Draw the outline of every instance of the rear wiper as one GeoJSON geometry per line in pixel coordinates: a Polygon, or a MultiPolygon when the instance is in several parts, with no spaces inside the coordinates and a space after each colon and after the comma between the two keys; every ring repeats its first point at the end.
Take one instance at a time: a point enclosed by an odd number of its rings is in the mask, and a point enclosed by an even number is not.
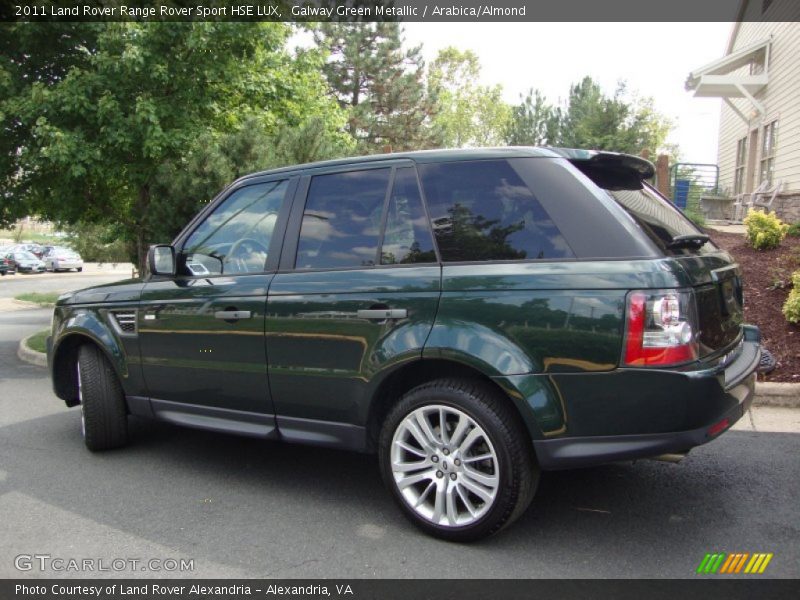
{"type": "Polygon", "coordinates": [[[667,245],[668,248],[696,247],[701,247],[710,240],[708,235],[697,233],[699,234],[689,234],[676,236],[667,245]]]}

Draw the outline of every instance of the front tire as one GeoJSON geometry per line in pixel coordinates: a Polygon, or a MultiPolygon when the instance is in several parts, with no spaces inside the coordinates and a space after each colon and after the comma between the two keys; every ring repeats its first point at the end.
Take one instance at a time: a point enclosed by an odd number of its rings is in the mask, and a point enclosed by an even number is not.
{"type": "Polygon", "coordinates": [[[127,418],[127,412],[122,388],[114,370],[108,360],[95,345],[84,345],[79,348],[77,367],[78,390],[81,409],[82,431],[86,447],[93,452],[121,447],[128,443],[127,418]]]}
{"type": "Polygon", "coordinates": [[[441,379],[421,385],[407,393],[389,413],[379,438],[379,459],[383,479],[405,515],[418,527],[435,537],[462,542],[478,540],[496,533],[519,517],[529,505],[538,483],[539,472],[528,436],[516,415],[493,388],[483,382],[457,379],[441,379]]]}

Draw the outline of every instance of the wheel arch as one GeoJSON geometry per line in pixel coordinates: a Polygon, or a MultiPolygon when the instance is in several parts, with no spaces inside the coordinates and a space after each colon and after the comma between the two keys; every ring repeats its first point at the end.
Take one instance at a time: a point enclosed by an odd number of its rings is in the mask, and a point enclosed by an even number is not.
{"type": "Polygon", "coordinates": [[[106,340],[102,340],[86,330],[64,333],[58,340],[52,351],[51,365],[54,393],[70,407],[79,404],[77,374],[75,367],[78,359],[79,350],[81,346],[91,344],[98,348],[110,363],[120,381],[124,382],[127,371],[121,349],[115,341],[112,346],[117,352],[110,351],[106,340]]]}
{"type": "Polygon", "coordinates": [[[521,392],[511,387],[505,378],[496,378],[488,375],[471,364],[452,359],[425,358],[405,363],[386,375],[380,382],[371,395],[366,420],[366,449],[370,452],[377,450],[377,442],[383,422],[391,409],[405,393],[418,386],[433,380],[447,378],[460,378],[480,381],[510,406],[522,425],[533,439],[541,438],[542,434],[537,424],[533,413],[525,402],[521,392]]]}

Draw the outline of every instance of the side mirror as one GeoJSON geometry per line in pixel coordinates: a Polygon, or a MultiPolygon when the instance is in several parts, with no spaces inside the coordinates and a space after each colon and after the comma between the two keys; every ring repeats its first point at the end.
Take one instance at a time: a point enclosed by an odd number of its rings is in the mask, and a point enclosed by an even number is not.
{"type": "Polygon", "coordinates": [[[169,245],[154,245],[149,248],[148,255],[148,265],[151,274],[156,275],[174,276],[176,270],[175,251],[173,247],[169,245]]]}

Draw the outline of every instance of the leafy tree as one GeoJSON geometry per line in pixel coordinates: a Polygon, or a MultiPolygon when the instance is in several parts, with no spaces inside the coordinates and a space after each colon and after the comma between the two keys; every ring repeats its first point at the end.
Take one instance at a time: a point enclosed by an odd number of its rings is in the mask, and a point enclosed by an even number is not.
{"type": "Polygon", "coordinates": [[[245,174],[276,167],[338,157],[348,154],[352,149],[352,139],[345,134],[331,133],[329,124],[318,117],[312,118],[297,127],[283,125],[274,134],[258,119],[250,116],[237,131],[222,135],[207,133],[199,137],[179,158],[162,164],[153,179],[153,192],[156,197],[170,198],[170,203],[156,203],[149,214],[148,230],[161,235],[156,239],[171,240],[194,214],[227,184],[245,174]]]}
{"type": "Polygon", "coordinates": [[[432,146],[435,142],[431,135],[428,125],[435,106],[426,93],[423,80],[424,66],[419,47],[403,49],[400,25],[395,22],[376,23],[323,23],[313,32],[317,45],[329,53],[329,59],[322,69],[341,107],[348,111],[348,131],[358,141],[360,149],[366,152],[382,151],[385,146],[390,146],[395,150],[419,149],[432,146]]]}
{"type": "Polygon", "coordinates": [[[452,147],[473,146],[489,146],[502,144],[511,115],[511,109],[502,99],[502,86],[485,86],[478,84],[481,68],[477,55],[470,50],[462,51],[450,46],[441,50],[430,68],[428,76],[428,89],[438,106],[433,121],[433,127],[443,145],[452,147]]]}
{"type": "MultiPolygon", "coordinates": [[[[194,161],[194,174],[202,174],[200,154],[205,154],[207,174],[215,174],[205,185],[221,186],[227,169],[220,167],[237,149],[223,150],[245,128],[263,133],[274,133],[284,126],[299,128],[311,118],[322,118],[331,125],[328,133],[335,138],[339,108],[325,96],[325,83],[319,75],[321,60],[317,53],[304,53],[293,59],[284,49],[289,26],[278,23],[139,23],[71,24],[63,33],[48,65],[40,66],[43,57],[29,54],[44,42],[40,23],[5,26],[0,81],[11,94],[0,101],[0,128],[14,133],[12,142],[4,142],[2,176],[7,184],[0,211],[5,220],[26,212],[67,223],[121,223],[121,236],[130,244],[136,263],[143,266],[147,245],[175,229],[164,214],[182,218],[192,208],[166,179],[185,180],[182,168],[194,161]],[[19,43],[27,50],[13,53],[19,43]],[[41,78],[29,75],[41,71],[41,78]]],[[[206,188],[200,198],[207,199],[212,193],[206,188]]]]}
{"type": "Polygon", "coordinates": [[[668,148],[664,143],[672,126],[669,120],[655,110],[652,98],[639,98],[628,94],[625,83],[620,83],[612,96],[607,96],[596,82],[589,77],[585,77],[582,81],[571,86],[568,98],[561,106],[548,105],[539,92],[534,90],[513,110],[514,116],[507,137],[509,143],[543,143],[554,146],[595,149],[640,154],[646,149],[651,156],[656,156],[659,151],[668,148]]]}
{"type": "Polygon", "coordinates": [[[113,225],[91,224],[78,222],[65,227],[67,238],[67,245],[80,254],[84,261],[104,263],[124,263],[130,260],[129,252],[120,236],[121,230],[119,225],[113,225]]]}
{"type": "Polygon", "coordinates": [[[320,117],[313,117],[297,127],[283,125],[273,137],[274,149],[274,166],[280,166],[293,165],[334,158],[352,154],[355,142],[352,137],[337,130],[331,130],[330,122],[320,117]]]}
{"type": "Polygon", "coordinates": [[[27,186],[19,171],[20,154],[32,136],[32,131],[36,124],[35,120],[24,119],[21,114],[22,106],[28,102],[34,85],[45,87],[54,85],[61,81],[72,68],[81,69],[87,67],[95,48],[99,29],[98,25],[71,23],[38,23],[34,26],[13,23],[2,23],[0,27],[0,224],[7,225],[28,214],[28,205],[21,199],[27,186]]]}

